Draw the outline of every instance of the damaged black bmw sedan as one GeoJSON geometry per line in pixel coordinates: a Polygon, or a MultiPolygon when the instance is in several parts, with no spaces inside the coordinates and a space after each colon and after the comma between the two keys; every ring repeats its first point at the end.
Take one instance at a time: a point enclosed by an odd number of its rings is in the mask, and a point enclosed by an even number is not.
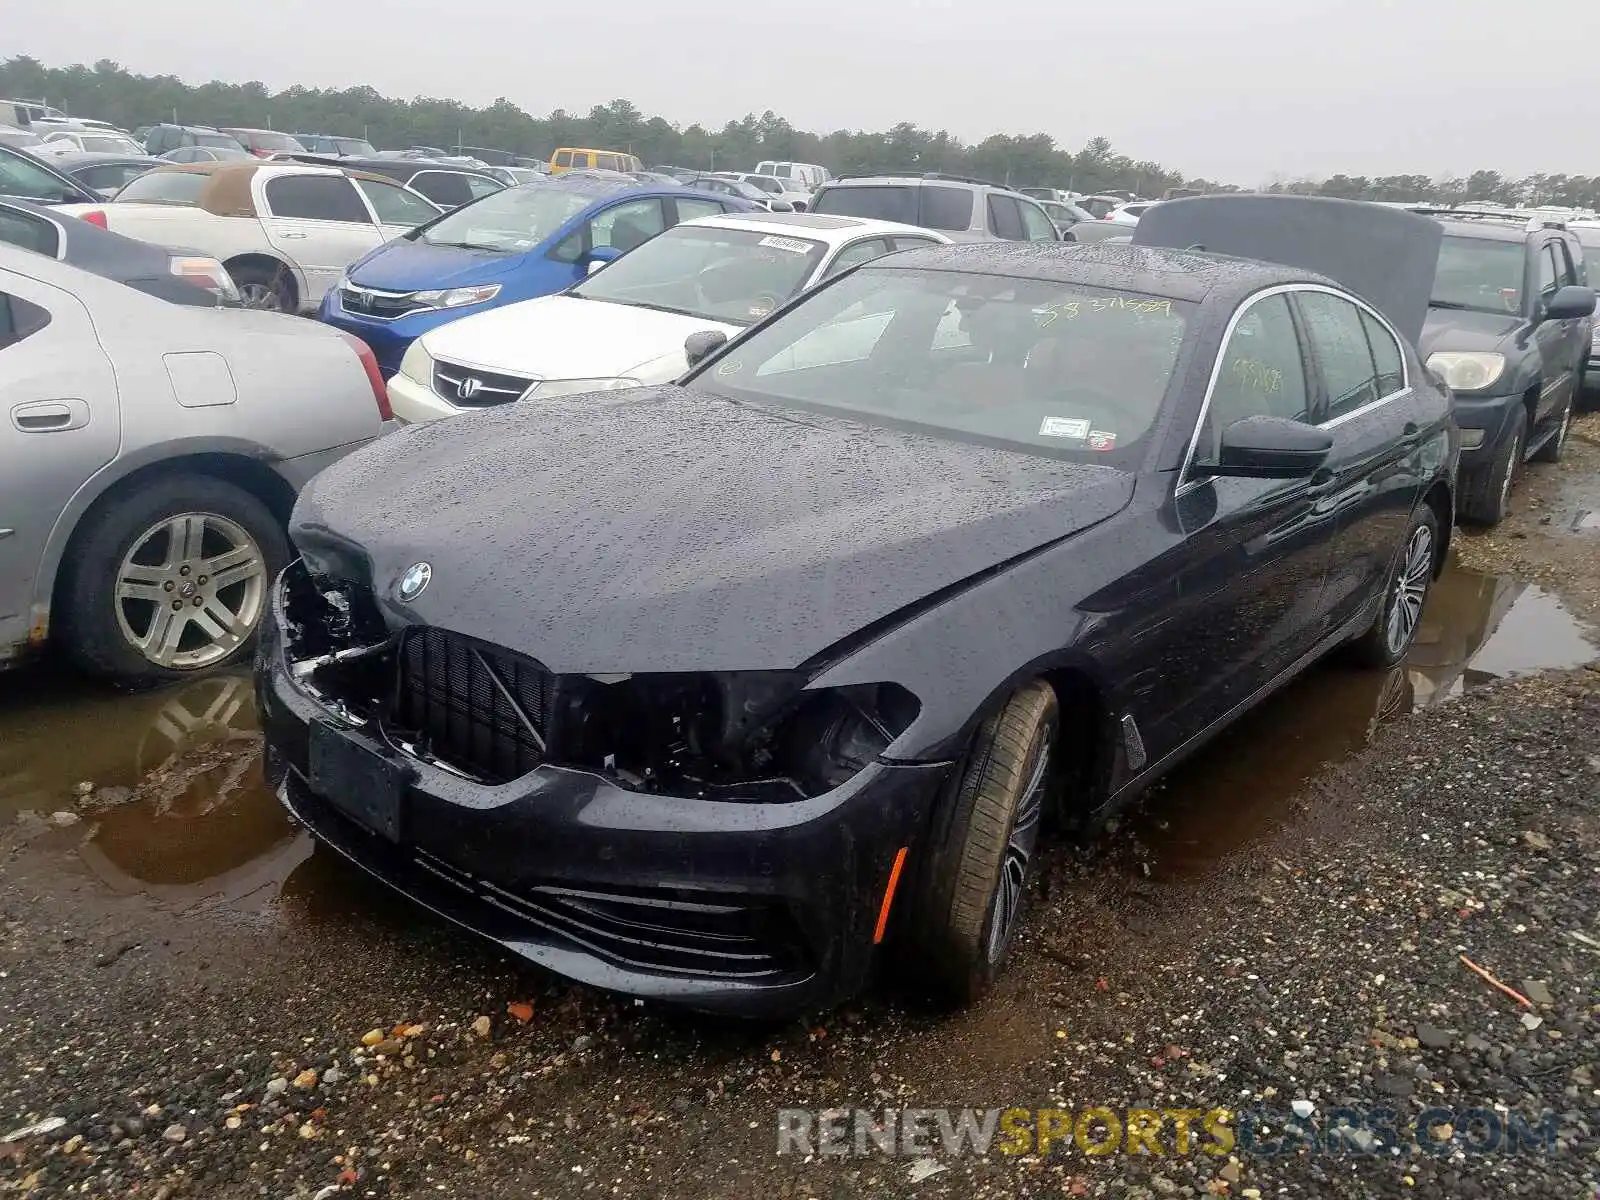
{"type": "MultiPolygon", "coordinates": [[[[1374,665],[1403,657],[1446,549],[1457,449],[1448,396],[1419,365],[1412,343],[1432,278],[1391,286],[1412,260],[1348,231],[1307,251],[1329,274],[1186,248],[977,244],[904,251],[844,274],[704,358],[679,384],[515,404],[394,434],[322,474],[301,495],[290,530],[301,557],[279,580],[259,648],[258,691],[271,785],[319,840],[429,908],[570,979],[715,1012],[766,1016],[826,1005],[860,988],[883,954],[958,1004],[982,994],[1008,956],[1044,829],[1093,817],[1129,797],[1322,655],[1343,645],[1374,665]]],[[[1362,205],[1333,223],[1415,221],[1427,219],[1362,205]]],[[[1413,259],[1431,274],[1436,230],[1413,259]]]]}

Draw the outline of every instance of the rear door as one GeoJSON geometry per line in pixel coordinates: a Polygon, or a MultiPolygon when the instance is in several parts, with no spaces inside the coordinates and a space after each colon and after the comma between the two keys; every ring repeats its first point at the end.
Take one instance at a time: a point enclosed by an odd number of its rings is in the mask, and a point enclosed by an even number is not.
{"type": "Polygon", "coordinates": [[[87,309],[69,293],[23,275],[0,269],[0,463],[6,464],[0,472],[0,646],[25,639],[32,620],[30,608],[45,543],[63,509],[82,483],[117,455],[120,433],[115,375],[97,339],[87,309]]]}
{"type": "Polygon", "coordinates": [[[1427,476],[1422,463],[1423,408],[1408,387],[1401,347],[1387,324],[1348,298],[1326,290],[1303,290],[1293,294],[1320,381],[1319,422],[1336,438],[1317,499],[1319,515],[1334,520],[1336,526],[1323,595],[1325,633],[1357,617],[1389,581],[1392,565],[1427,476]]]}
{"type": "Polygon", "coordinates": [[[256,180],[258,208],[269,243],[281,254],[300,266],[308,284],[304,305],[314,307],[350,264],[380,244],[385,238],[352,180],[343,174],[274,174],[256,180]]]}

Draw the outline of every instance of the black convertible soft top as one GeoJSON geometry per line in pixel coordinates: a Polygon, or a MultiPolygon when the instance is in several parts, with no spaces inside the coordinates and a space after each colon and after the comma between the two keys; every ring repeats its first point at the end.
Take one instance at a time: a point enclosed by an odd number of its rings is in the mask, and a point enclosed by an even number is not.
{"type": "Polygon", "coordinates": [[[1286,265],[1324,275],[1369,301],[1414,345],[1419,341],[1433,286],[1442,234],[1440,223],[1415,213],[1366,202],[1317,197],[1229,194],[1186,198],[1154,205],[1143,214],[1132,236],[1137,246],[1191,249],[1286,265]]]}

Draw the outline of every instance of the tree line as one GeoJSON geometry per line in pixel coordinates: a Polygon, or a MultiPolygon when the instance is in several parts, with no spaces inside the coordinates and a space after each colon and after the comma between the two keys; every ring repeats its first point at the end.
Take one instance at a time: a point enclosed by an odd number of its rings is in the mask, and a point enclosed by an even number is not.
{"type": "MultiPolygon", "coordinates": [[[[628,150],[646,162],[707,169],[749,169],[763,159],[817,162],[838,174],[891,170],[953,173],[1024,186],[1056,186],[1087,193],[1117,189],[1155,198],[1178,186],[1203,191],[1240,190],[1236,185],[1185,176],[1158,163],[1117,153],[1107,138],[1093,137],[1077,152],[1058,146],[1052,136],[995,134],[975,144],[904,121],[883,132],[839,130],[825,134],[798,130],[771,109],[711,130],[698,123],[682,126],[644,115],[632,102],[620,98],[580,116],[560,109],[538,118],[503,97],[479,109],[448,98],[386,98],[367,85],[340,90],[294,86],[274,93],[260,82],[187,84],[172,75],[135,75],[111,60],[51,68],[30,57],[18,56],[0,63],[0,96],[41,100],[70,113],[107,120],[127,128],[164,121],[363,136],[381,148],[481,146],[545,159],[560,145],[628,150]]],[[[1373,200],[1565,205],[1600,209],[1600,177],[1537,174],[1518,180],[1482,169],[1465,178],[1404,175],[1371,178],[1339,174],[1324,180],[1274,181],[1258,190],[1373,200]]]]}

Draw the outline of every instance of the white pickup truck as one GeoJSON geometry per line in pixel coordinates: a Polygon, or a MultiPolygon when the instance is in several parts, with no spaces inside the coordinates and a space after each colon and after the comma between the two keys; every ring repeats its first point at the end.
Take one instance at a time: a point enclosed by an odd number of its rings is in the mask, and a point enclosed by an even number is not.
{"type": "Polygon", "coordinates": [[[314,312],[326,293],[355,261],[377,246],[439,215],[442,210],[421,195],[386,178],[302,163],[249,161],[174,165],[156,168],[132,180],[108,203],[67,205],[57,208],[120,234],[170,248],[204,252],[220,260],[232,276],[246,307],[291,312],[314,312]]]}

